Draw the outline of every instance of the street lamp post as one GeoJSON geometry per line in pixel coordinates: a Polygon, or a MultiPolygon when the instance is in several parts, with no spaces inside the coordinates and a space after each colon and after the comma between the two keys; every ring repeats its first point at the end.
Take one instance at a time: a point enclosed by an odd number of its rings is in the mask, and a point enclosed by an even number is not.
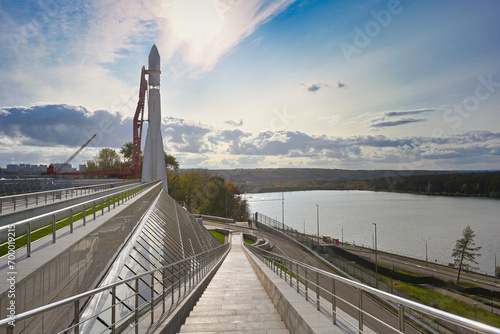
{"type": "Polygon", "coordinates": [[[496,284],[497,281],[497,256],[496,258],[497,252],[495,252],[494,257],[495,261],[494,274],[494,278],[496,284]]]}
{"type": "Polygon", "coordinates": [[[284,192],[282,192],[282,230],[284,233],[284,227],[285,223],[284,218],[284,192]]]}
{"type": "Polygon", "coordinates": [[[428,251],[427,244],[428,240],[432,239],[430,238],[426,239],[421,239],[424,241],[425,241],[426,258],[426,266],[428,266],[428,253],[427,249],[428,251]]]}
{"type": "Polygon", "coordinates": [[[376,223],[373,223],[373,224],[375,227],[375,252],[376,270],[376,287],[378,290],[378,264],[377,247],[377,227],[376,223]]]}
{"type": "Polygon", "coordinates": [[[320,244],[319,235],[319,205],[316,205],[317,209],[317,229],[318,245],[318,249],[319,247],[319,242],[320,244]]]}

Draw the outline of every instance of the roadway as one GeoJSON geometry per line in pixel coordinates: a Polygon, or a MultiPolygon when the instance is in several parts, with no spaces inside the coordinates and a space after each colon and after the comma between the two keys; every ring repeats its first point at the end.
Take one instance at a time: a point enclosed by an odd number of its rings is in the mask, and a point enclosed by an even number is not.
{"type": "MultiPolygon", "coordinates": [[[[433,276],[446,281],[451,281],[455,282],[458,272],[456,268],[451,267],[429,261],[428,262],[398,255],[379,251],[378,254],[378,263],[388,268],[397,268],[403,271],[409,272],[424,276],[433,276]]],[[[495,281],[493,277],[484,275],[479,273],[467,272],[462,271],[460,278],[460,282],[468,282],[492,291],[500,291],[500,283],[495,281]]],[[[374,250],[345,244],[344,249],[349,252],[357,255],[373,262],[375,262],[375,254],[374,250]]]]}

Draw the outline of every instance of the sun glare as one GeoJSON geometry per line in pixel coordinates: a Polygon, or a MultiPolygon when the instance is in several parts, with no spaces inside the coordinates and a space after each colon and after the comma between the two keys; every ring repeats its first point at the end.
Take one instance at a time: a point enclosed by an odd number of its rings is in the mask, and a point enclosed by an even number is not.
{"type": "Polygon", "coordinates": [[[198,47],[210,42],[222,28],[224,21],[223,17],[216,7],[214,2],[203,0],[180,0],[173,3],[171,9],[170,21],[176,35],[182,40],[198,47]]]}

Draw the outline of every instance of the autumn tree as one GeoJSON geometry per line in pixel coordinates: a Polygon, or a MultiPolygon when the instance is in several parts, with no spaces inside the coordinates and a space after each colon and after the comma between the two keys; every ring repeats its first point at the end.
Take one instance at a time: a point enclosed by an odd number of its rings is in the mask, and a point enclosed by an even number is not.
{"type": "Polygon", "coordinates": [[[456,283],[458,286],[461,272],[463,270],[469,271],[478,268],[475,268],[470,264],[468,262],[476,264],[479,263],[474,259],[482,254],[477,252],[483,247],[476,247],[475,244],[474,239],[476,236],[474,232],[469,225],[463,229],[462,238],[458,239],[456,242],[455,248],[453,250],[452,257],[454,257],[454,262],[458,269],[458,273],[456,283]]]}

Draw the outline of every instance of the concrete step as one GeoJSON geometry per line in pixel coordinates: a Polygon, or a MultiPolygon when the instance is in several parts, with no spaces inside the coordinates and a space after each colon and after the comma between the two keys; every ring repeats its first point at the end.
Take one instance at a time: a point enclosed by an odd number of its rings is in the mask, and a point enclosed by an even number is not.
{"type": "Polygon", "coordinates": [[[231,251],[181,328],[180,333],[232,333],[273,334],[289,334],[289,332],[259,280],[244,253],[241,244],[241,235],[233,235],[233,246],[231,251]]]}

